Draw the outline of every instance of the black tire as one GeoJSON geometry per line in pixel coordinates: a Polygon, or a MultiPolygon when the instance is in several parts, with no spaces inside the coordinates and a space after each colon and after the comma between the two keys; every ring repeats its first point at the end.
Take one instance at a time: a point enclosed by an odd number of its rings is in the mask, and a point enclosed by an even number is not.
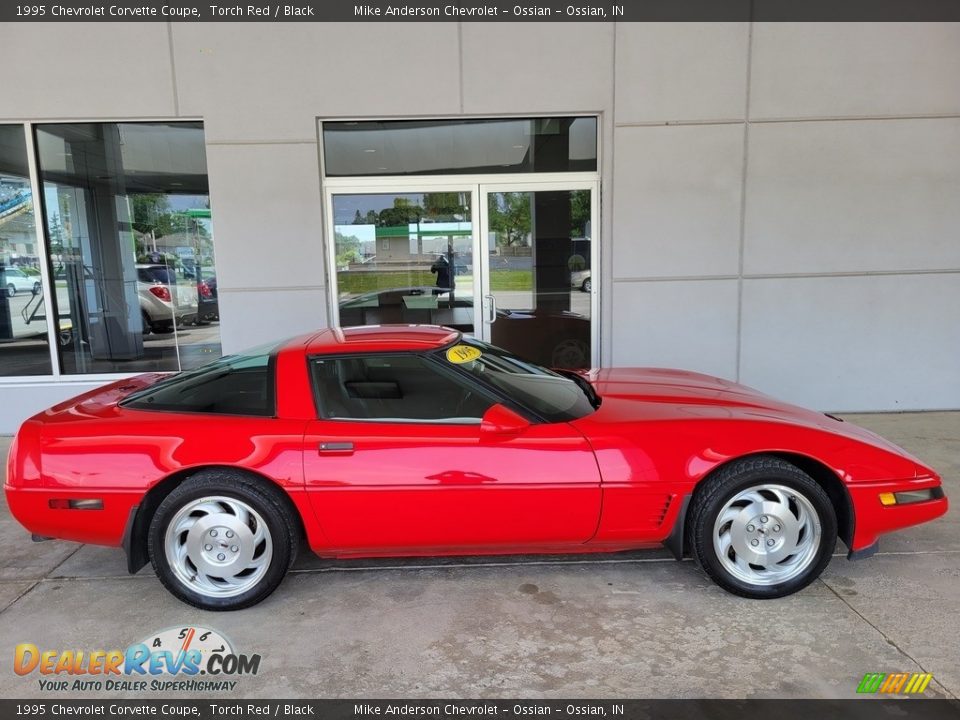
{"type": "Polygon", "coordinates": [[[142,333],[144,336],[149,335],[152,329],[152,325],[150,321],[149,317],[145,311],[141,311],[142,333]]]}
{"type": "Polygon", "coordinates": [[[710,578],[721,587],[734,594],[753,599],[769,599],[782,597],[799,591],[818,577],[828,564],[836,545],[837,535],[836,511],[824,489],[806,473],[785,460],[768,456],[757,456],[733,462],[709,477],[697,488],[687,516],[688,542],[693,557],[710,578]],[[766,585],[749,583],[731,573],[721,561],[713,542],[715,524],[724,506],[740,492],[764,484],[773,484],[790,488],[806,499],[815,511],[821,530],[819,545],[805,569],[797,575],[779,583],[766,585]]]}
{"type": "Polygon", "coordinates": [[[174,332],[174,326],[172,322],[159,322],[151,324],[151,329],[153,333],[158,335],[165,334],[170,334],[174,332]]]}
{"type": "Polygon", "coordinates": [[[32,294],[35,295],[39,294],[41,290],[41,285],[39,282],[35,282],[32,289],[32,294]]]}
{"type": "Polygon", "coordinates": [[[581,286],[581,292],[590,292],[592,289],[592,278],[586,278],[583,282],[581,286]]]}
{"type": "Polygon", "coordinates": [[[17,291],[15,286],[12,283],[7,285],[7,289],[6,289],[8,297],[13,297],[15,296],[17,291]]]}
{"type": "Polygon", "coordinates": [[[299,522],[280,488],[235,471],[212,469],[198,472],[173,490],[158,507],[151,521],[148,533],[148,553],[156,573],[163,584],[174,596],[189,604],[202,609],[216,611],[238,610],[252,606],[262,601],[279,586],[298,553],[301,535],[299,522]],[[241,594],[229,597],[218,597],[203,593],[189,587],[179,578],[171,567],[164,549],[167,526],[179,510],[192,501],[211,495],[221,496],[242,501],[261,515],[269,531],[272,545],[272,557],[262,578],[252,587],[241,594]]]}

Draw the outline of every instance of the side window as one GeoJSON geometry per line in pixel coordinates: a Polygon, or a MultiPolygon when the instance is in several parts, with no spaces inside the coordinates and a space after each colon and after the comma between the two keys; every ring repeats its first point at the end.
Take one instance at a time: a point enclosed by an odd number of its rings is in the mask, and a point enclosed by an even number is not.
{"type": "Polygon", "coordinates": [[[311,363],[316,395],[321,416],[326,419],[476,424],[494,401],[485,394],[448,376],[421,357],[414,355],[378,355],[369,357],[315,358],[311,363]]]}
{"type": "Polygon", "coordinates": [[[121,402],[121,406],[144,410],[209,413],[231,415],[273,416],[275,412],[275,376],[272,352],[275,345],[251,350],[247,354],[227,356],[202,367],[171,376],[130,396],[121,402]]]}

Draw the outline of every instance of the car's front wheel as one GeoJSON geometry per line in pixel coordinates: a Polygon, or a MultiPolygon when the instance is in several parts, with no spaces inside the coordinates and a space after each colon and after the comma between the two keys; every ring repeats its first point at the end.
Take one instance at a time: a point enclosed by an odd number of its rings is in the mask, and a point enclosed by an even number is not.
{"type": "Polygon", "coordinates": [[[816,481],[794,465],[776,457],[754,457],[735,462],[708,478],[698,490],[690,507],[690,547],[695,559],[711,578],[729,592],[751,598],[778,598],[798,591],[818,577],[829,562],[837,540],[836,513],[828,495],[816,481]]]}
{"type": "Polygon", "coordinates": [[[10,298],[15,296],[17,291],[15,285],[11,283],[9,285],[8,283],[6,290],[7,294],[10,298]]]}
{"type": "Polygon", "coordinates": [[[172,491],[159,506],[151,522],[148,537],[148,550],[155,572],[169,591],[187,603],[208,610],[235,610],[251,606],[261,601],[277,588],[295,558],[299,543],[298,526],[279,489],[267,486],[241,473],[219,470],[199,472],[172,491]]]}

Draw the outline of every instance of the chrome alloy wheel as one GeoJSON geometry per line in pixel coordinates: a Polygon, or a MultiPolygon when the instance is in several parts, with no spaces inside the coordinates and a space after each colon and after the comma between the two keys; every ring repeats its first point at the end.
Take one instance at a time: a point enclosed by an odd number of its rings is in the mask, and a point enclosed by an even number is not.
{"type": "Polygon", "coordinates": [[[230,597],[242,594],[257,585],[269,568],[274,553],[270,531],[262,516],[244,501],[224,496],[208,496],[191,501],[178,511],[166,529],[164,547],[167,562],[178,580],[189,589],[210,597],[230,597]]]}
{"type": "Polygon", "coordinates": [[[814,560],[820,547],[822,531],[819,515],[811,502],[804,495],[792,488],[777,484],[760,484],[737,493],[723,507],[714,525],[713,542],[717,556],[726,570],[737,579],[752,585],[768,586],[788,581],[800,575],[814,560]]]}

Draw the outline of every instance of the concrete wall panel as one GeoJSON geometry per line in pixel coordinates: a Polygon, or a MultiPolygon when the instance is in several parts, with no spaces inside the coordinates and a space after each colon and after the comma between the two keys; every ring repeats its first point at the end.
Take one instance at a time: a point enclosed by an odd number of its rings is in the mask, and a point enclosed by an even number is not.
{"type": "Polygon", "coordinates": [[[744,118],[746,106],[747,64],[749,23],[680,22],[676,23],[618,23],[616,27],[616,123],[642,123],[676,121],[712,121],[744,118]]]}
{"type": "Polygon", "coordinates": [[[280,23],[175,24],[174,29],[174,53],[181,113],[201,115],[207,120],[208,142],[299,140],[316,139],[316,117],[345,116],[449,115],[459,110],[458,38],[456,24],[420,23],[280,23]]]}
{"type": "Polygon", "coordinates": [[[957,408],[960,400],[960,273],[889,276],[832,277],[744,280],[741,376],[743,382],[797,403],[819,409],[838,411],[944,409],[957,408]]]}
{"type": "Polygon", "coordinates": [[[261,144],[257,145],[211,145],[208,149],[208,167],[219,287],[227,289],[317,287],[326,286],[318,157],[316,144],[261,144]]]}
{"type": "Polygon", "coordinates": [[[902,116],[960,113],[960,23],[757,23],[753,31],[750,113],[751,119],[827,117],[902,116]]]}
{"type": "MultiPolygon", "coordinates": [[[[533,114],[541,112],[569,113],[599,111],[611,107],[613,95],[613,25],[600,23],[463,23],[462,30],[463,113],[480,113],[533,114]]],[[[446,94],[446,89],[438,88],[438,92],[446,94]]]]}
{"type": "Polygon", "coordinates": [[[743,163],[743,129],[741,124],[617,128],[614,186],[614,277],[684,276],[734,274],[738,273],[743,163]]]}
{"type": "Polygon", "coordinates": [[[81,23],[59,22],[27,23],[6,24],[0,28],[0,47],[7,62],[3,77],[0,118],[31,120],[66,118],[89,118],[126,119],[174,116],[175,112],[173,75],[169,47],[168,27],[166,23],[81,23]]]}
{"type": "Polygon", "coordinates": [[[681,368],[732,378],[736,375],[737,299],[737,280],[702,280],[694,281],[614,282],[613,301],[613,366],[657,366],[681,368]]]}
{"type": "Polygon", "coordinates": [[[815,273],[960,268],[960,118],[755,124],[750,129],[744,267],[746,273],[815,273]]]}

